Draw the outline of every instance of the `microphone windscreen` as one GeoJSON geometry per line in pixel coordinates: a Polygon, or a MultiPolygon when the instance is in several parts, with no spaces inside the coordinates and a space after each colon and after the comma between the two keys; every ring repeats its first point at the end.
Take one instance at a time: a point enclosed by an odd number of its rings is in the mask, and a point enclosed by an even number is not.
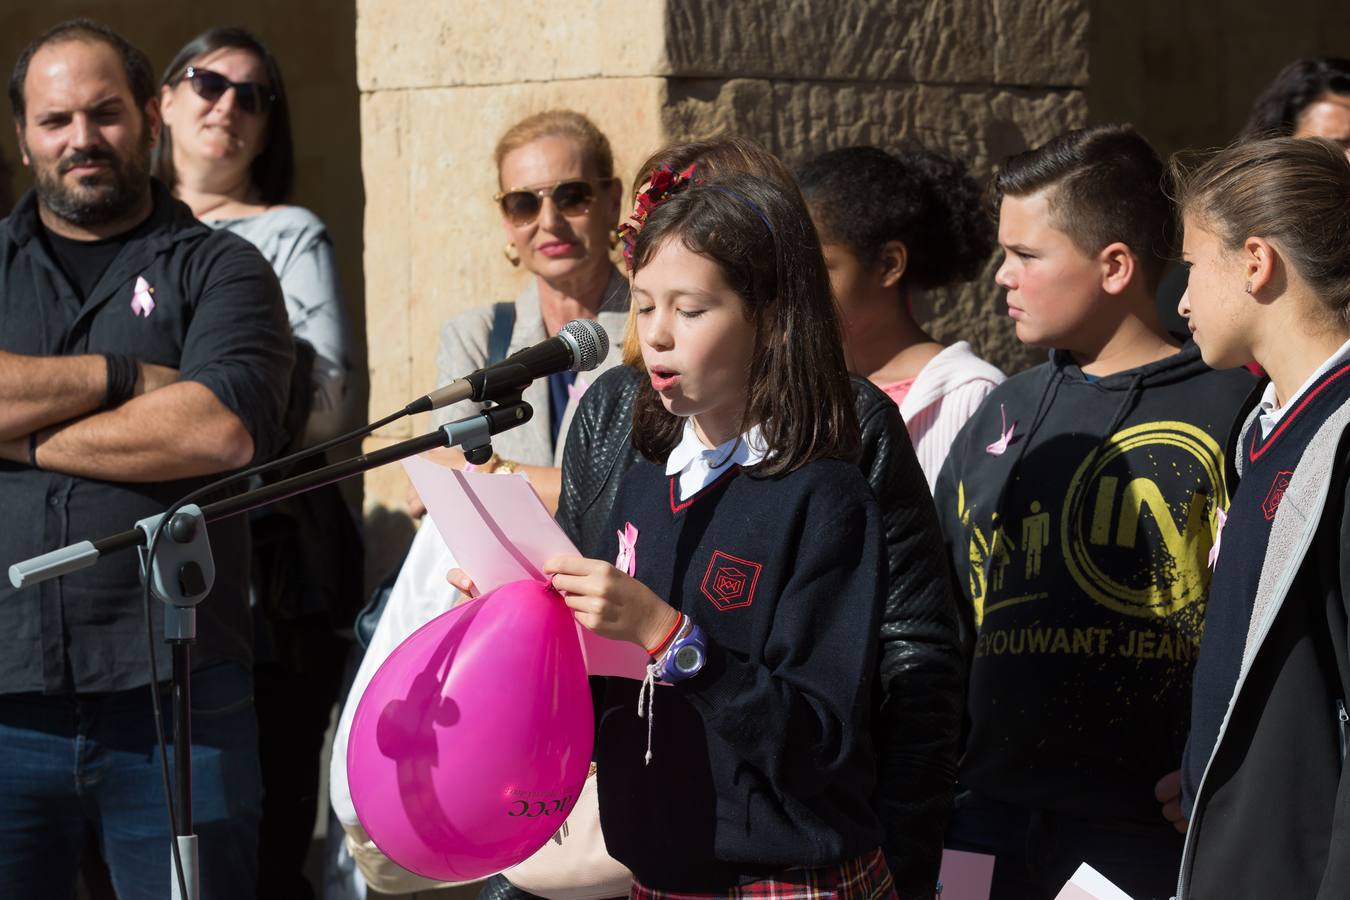
{"type": "Polygon", "coordinates": [[[604,329],[594,320],[580,319],[569,322],[558,332],[573,344],[575,355],[571,370],[576,371],[589,371],[594,369],[606,358],[609,348],[609,339],[604,329]]]}

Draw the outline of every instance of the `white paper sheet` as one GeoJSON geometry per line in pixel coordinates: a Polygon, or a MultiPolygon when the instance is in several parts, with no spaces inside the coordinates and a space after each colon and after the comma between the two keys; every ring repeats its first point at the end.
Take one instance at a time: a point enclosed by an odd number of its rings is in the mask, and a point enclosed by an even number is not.
{"type": "Polygon", "coordinates": [[[1086,863],[1082,863],[1057,896],[1055,900],[1133,900],[1130,896],[1118,888],[1107,878],[1086,863]]]}

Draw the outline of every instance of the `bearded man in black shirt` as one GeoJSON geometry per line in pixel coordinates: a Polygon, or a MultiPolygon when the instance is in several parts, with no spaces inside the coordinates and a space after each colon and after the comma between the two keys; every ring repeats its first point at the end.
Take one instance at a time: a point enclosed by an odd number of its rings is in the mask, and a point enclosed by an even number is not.
{"type": "MultiPolygon", "coordinates": [[[[4,566],[63,545],[119,531],[224,472],[265,459],[279,449],[292,350],[280,288],[267,261],[245,240],[206,228],[149,175],[149,157],[161,127],[152,72],[144,54],[104,26],[79,19],[56,27],[36,39],[19,57],[8,86],[22,157],[36,184],[0,225],[0,561],[4,566]]],[[[118,894],[124,898],[165,896],[170,877],[169,830],[157,764],[141,586],[134,553],[106,556],[94,567],[18,591],[0,583],[0,630],[7,642],[0,659],[0,881],[9,897],[70,897],[86,828],[95,829],[118,894]]],[[[259,781],[251,676],[245,521],[241,518],[211,525],[217,577],[212,592],[199,607],[192,698],[194,825],[200,839],[202,898],[255,896],[259,781]]],[[[153,633],[163,634],[162,609],[155,603],[153,633]]]]}

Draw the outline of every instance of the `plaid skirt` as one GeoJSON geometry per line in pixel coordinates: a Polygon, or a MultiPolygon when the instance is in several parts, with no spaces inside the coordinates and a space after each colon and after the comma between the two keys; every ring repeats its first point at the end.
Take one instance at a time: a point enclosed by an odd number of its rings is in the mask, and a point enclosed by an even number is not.
{"type": "Polygon", "coordinates": [[[711,898],[726,898],[730,900],[897,900],[893,880],[882,852],[879,848],[852,860],[831,866],[790,868],[771,878],[747,884],[720,893],[690,893],[670,892],[650,888],[634,880],[629,900],[707,900],[711,898]]]}

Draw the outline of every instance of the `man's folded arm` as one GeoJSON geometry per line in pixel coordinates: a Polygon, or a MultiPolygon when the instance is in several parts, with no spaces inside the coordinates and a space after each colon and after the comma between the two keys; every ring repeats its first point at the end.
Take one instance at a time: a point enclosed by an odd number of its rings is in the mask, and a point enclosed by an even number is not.
{"type": "MultiPolygon", "coordinates": [[[[142,395],[116,408],[39,432],[36,444],[36,461],[40,468],[80,477],[123,482],[152,482],[204,476],[240,468],[253,460],[254,441],[245,423],[204,384],[185,380],[142,395]]],[[[15,462],[28,462],[29,449],[27,436],[3,442],[0,456],[15,462]]]]}
{"type": "MultiPolygon", "coordinates": [[[[0,351],[0,440],[23,437],[34,431],[65,422],[98,410],[104,406],[108,389],[108,361],[103,354],[68,356],[32,356],[0,351]]],[[[176,379],[178,373],[171,368],[132,361],[136,367],[135,385],[132,396],[139,395],[170,383],[176,379]]]]}

